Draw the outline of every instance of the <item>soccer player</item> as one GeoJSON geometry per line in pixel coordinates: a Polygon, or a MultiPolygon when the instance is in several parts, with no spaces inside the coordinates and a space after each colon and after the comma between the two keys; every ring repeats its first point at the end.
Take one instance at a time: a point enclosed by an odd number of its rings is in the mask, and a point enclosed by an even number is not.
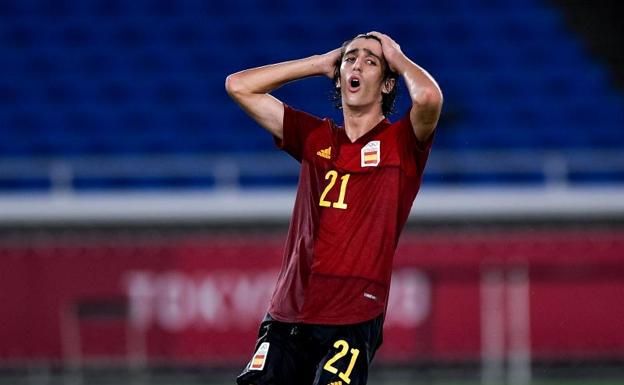
{"type": "Polygon", "coordinates": [[[226,80],[226,90],[247,114],[273,135],[277,145],[301,163],[300,177],[280,274],[265,318],[260,326],[259,337],[252,358],[237,380],[238,385],[366,385],[369,365],[382,340],[382,324],[388,298],[393,257],[398,240],[420,186],[423,172],[442,105],[442,94],[435,80],[423,69],[408,58],[393,39],[378,31],[356,36],[337,49],[321,55],[246,70],[230,75],[226,80]],[[321,119],[288,106],[269,93],[288,82],[323,74],[332,79],[343,113],[344,123],[342,127],[327,119],[321,119]],[[411,109],[399,120],[392,124],[387,117],[393,107],[399,75],[403,78],[412,102],[411,109]]]}

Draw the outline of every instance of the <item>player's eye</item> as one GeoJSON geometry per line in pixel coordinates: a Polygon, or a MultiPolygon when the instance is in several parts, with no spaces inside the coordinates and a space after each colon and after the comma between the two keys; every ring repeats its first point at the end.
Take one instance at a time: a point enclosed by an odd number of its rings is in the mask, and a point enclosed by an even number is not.
{"type": "Polygon", "coordinates": [[[376,61],[372,60],[373,59],[368,59],[367,62],[367,64],[376,66],[377,65],[376,61]]]}
{"type": "Polygon", "coordinates": [[[347,62],[351,62],[355,61],[355,57],[346,57],[345,60],[347,62]]]}

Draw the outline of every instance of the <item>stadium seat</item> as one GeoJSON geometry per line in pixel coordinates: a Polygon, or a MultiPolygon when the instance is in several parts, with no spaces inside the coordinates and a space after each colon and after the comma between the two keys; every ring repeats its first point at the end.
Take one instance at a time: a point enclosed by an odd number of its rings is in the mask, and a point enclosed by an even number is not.
{"type": "MultiPolygon", "coordinates": [[[[436,147],[443,149],[511,149],[532,146],[562,149],[584,147],[624,147],[621,106],[623,96],[612,87],[607,69],[593,58],[565,25],[562,17],[553,6],[541,2],[513,0],[497,5],[490,1],[398,2],[353,1],[312,3],[236,1],[147,1],[41,2],[33,0],[6,0],[0,10],[0,114],[3,135],[9,138],[0,144],[0,157],[39,155],[62,157],[79,154],[124,154],[240,152],[270,151],[270,138],[227,97],[222,84],[228,73],[252,66],[324,52],[360,32],[378,28],[395,37],[413,59],[428,69],[439,81],[446,94],[444,111],[453,115],[443,119],[436,147]],[[401,8],[395,17],[379,20],[377,10],[401,8]]],[[[328,101],[330,83],[320,80],[308,87],[287,86],[277,92],[290,104],[316,113],[338,116],[328,101]]],[[[405,111],[410,101],[403,90],[398,103],[399,115],[405,111]]]]}

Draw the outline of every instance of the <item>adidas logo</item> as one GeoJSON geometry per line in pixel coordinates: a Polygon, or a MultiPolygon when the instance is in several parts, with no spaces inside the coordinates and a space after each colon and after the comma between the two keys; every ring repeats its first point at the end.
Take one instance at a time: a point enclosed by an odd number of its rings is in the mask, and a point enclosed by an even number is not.
{"type": "MultiPolygon", "coordinates": [[[[321,157],[325,158],[326,159],[331,159],[331,146],[327,148],[319,150],[316,154],[321,157]]],[[[340,384],[336,384],[332,383],[328,385],[338,385],[340,384]]]]}
{"type": "Polygon", "coordinates": [[[342,381],[335,381],[337,382],[332,382],[327,385],[342,385],[342,381]]]}

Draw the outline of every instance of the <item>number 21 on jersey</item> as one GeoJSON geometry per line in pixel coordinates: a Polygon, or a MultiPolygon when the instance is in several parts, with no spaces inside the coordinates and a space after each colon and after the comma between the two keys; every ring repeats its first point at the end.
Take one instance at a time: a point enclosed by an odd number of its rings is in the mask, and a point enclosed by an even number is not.
{"type": "Polygon", "coordinates": [[[336,183],[338,178],[338,172],[334,170],[329,170],[325,176],[325,180],[329,180],[329,182],[322,193],[320,198],[319,205],[323,207],[332,207],[340,209],[347,209],[348,205],[344,202],[345,198],[347,186],[349,180],[350,174],[346,174],[340,177],[340,187],[338,199],[337,201],[333,202],[326,200],[327,195],[332,189],[336,183]]]}

